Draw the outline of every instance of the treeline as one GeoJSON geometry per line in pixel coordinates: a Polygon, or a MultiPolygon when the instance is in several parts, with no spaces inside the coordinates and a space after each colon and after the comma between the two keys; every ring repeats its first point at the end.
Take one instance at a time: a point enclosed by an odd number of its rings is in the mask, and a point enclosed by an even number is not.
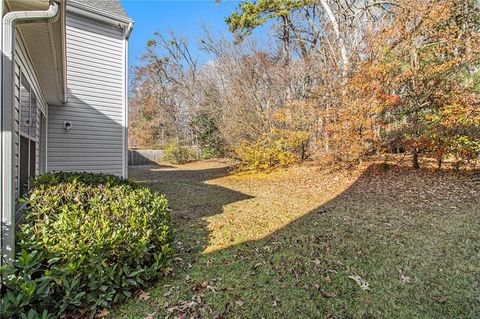
{"type": "Polygon", "coordinates": [[[157,34],[148,42],[142,65],[136,68],[130,99],[130,146],[161,148],[168,144],[178,147],[198,145],[201,157],[230,156],[240,159],[246,169],[257,169],[290,165],[308,158],[337,163],[356,163],[374,156],[396,153],[410,155],[413,167],[419,167],[419,157],[426,156],[437,159],[439,168],[446,159],[452,160],[457,167],[477,164],[480,154],[480,3],[475,0],[259,0],[243,2],[226,20],[235,37],[234,41],[215,38],[207,31],[200,43],[213,59],[201,66],[192,54],[187,40],[174,34],[157,34]],[[271,35],[277,40],[266,49],[249,37],[255,28],[272,21],[271,35]]]}

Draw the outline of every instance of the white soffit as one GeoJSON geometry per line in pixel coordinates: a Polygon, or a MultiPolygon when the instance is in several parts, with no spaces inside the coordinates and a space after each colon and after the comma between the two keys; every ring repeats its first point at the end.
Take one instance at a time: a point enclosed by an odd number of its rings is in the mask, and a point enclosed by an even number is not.
{"type": "MultiPolygon", "coordinates": [[[[47,103],[52,104],[60,104],[64,99],[66,87],[65,58],[65,15],[64,6],[60,6],[61,9],[57,18],[52,21],[45,21],[34,23],[17,24],[19,30],[36,73],[38,80],[47,103]]],[[[11,9],[17,11],[21,5],[27,6],[28,4],[37,5],[29,7],[29,10],[43,10],[45,6],[48,10],[49,1],[39,0],[34,1],[30,0],[14,0],[11,9]]]]}
{"type": "Polygon", "coordinates": [[[8,0],[6,1],[11,10],[18,11],[42,10],[46,10],[50,7],[51,0],[8,0]]]}

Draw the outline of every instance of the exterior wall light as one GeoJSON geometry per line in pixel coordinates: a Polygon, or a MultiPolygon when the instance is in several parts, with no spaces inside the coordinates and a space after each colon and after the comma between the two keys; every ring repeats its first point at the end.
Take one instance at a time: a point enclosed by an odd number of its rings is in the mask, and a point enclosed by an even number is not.
{"type": "Polygon", "coordinates": [[[69,121],[65,121],[64,124],[64,129],[68,131],[72,128],[72,123],[69,121]]]}

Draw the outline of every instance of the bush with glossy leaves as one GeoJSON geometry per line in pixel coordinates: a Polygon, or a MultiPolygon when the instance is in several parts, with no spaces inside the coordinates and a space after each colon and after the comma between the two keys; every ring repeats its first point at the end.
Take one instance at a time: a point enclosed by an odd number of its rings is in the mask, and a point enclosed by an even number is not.
{"type": "Polygon", "coordinates": [[[14,266],[3,266],[1,317],[34,318],[47,318],[77,311],[94,316],[96,312],[132,295],[132,291],[161,276],[162,269],[166,267],[172,254],[172,232],[166,196],[116,176],[90,173],[61,173],[43,174],[32,182],[32,187],[25,199],[28,203],[25,216],[26,220],[19,228],[17,234],[17,259],[14,266]]]}

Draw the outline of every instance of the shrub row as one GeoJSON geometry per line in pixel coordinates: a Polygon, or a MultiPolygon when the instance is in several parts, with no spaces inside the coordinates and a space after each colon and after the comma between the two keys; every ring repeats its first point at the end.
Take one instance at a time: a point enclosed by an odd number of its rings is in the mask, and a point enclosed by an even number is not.
{"type": "Polygon", "coordinates": [[[26,222],[21,225],[17,233],[17,260],[14,266],[3,266],[1,318],[11,317],[40,318],[57,317],[63,314],[77,311],[93,316],[101,308],[109,308],[112,304],[132,295],[132,291],[160,276],[171,255],[172,233],[166,198],[162,195],[115,176],[86,173],[54,173],[40,176],[33,182],[33,186],[27,197],[26,222]]]}

